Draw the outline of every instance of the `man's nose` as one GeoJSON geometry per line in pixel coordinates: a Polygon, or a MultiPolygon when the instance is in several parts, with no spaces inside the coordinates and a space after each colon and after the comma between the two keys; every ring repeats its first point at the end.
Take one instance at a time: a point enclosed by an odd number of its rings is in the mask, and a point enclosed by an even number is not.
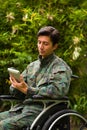
{"type": "Polygon", "coordinates": [[[43,49],[43,43],[41,43],[40,46],[41,49],[43,49]]]}

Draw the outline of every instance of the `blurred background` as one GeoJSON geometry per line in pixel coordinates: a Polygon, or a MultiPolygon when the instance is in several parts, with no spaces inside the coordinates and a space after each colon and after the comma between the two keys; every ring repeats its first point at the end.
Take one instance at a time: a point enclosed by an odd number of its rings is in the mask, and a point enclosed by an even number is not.
{"type": "MultiPolygon", "coordinates": [[[[84,115],[87,116],[87,0],[74,0],[76,1],[68,0],[45,0],[47,1],[39,0],[7,0],[0,0],[0,94],[9,94],[9,88],[10,84],[9,79],[9,75],[7,69],[9,67],[14,67],[22,72],[28,64],[36,59],[37,59],[38,53],[36,48],[37,44],[37,33],[40,28],[48,25],[53,26],[59,30],[60,34],[59,48],[56,52],[57,55],[62,58],[69,64],[72,69],[73,73],[74,74],[79,76],[79,78],[75,80],[72,80],[69,93],[68,95],[71,101],[71,106],[72,108],[77,110],[84,115]]],[[[6,109],[6,106],[9,106],[9,103],[5,102],[5,103],[0,102],[1,109],[0,110],[6,109]]]]}

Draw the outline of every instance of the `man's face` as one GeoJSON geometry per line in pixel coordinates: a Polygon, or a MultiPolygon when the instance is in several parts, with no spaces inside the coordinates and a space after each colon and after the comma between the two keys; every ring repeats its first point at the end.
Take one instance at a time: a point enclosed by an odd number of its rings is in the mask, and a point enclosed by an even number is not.
{"type": "Polygon", "coordinates": [[[52,42],[49,36],[39,36],[38,39],[38,43],[37,43],[39,54],[40,56],[41,54],[42,58],[44,58],[51,54],[52,52],[53,54],[53,51],[57,48],[57,44],[56,44],[53,46],[52,42]]]}

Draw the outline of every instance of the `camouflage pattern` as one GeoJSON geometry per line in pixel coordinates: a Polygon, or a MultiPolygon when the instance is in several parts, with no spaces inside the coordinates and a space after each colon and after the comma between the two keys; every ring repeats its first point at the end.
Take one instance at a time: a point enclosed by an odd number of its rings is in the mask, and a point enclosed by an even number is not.
{"type": "MultiPolygon", "coordinates": [[[[38,114],[42,111],[43,107],[41,104],[37,103],[30,102],[30,98],[34,95],[39,95],[52,98],[59,97],[61,97],[67,94],[69,89],[72,72],[69,66],[60,58],[53,54],[52,54],[44,59],[43,59],[39,56],[38,60],[35,61],[29,64],[26,69],[22,72],[25,81],[28,85],[28,89],[27,94],[25,97],[25,99],[21,105],[19,104],[16,106],[12,108],[7,112],[4,113],[4,112],[0,114],[0,118],[1,122],[0,123],[0,130],[17,130],[21,129],[24,125],[31,125],[31,124],[38,114]]],[[[16,96],[18,95],[15,92],[16,96]]]]}
{"type": "Polygon", "coordinates": [[[35,94],[38,94],[44,96],[51,97],[51,98],[63,96],[67,94],[68,93],[71,77],[72,72],[69,66],[60,58],[53,54],[51,54],[51,55],[45,58],[46,59],[41,59],[39,56],[39,60],[36,61],[30,64],[27,68],[23,73],[23,75],[25,79],[29,86],[29,90],[27,96],[28,99],[31,96],[35,94]]]}

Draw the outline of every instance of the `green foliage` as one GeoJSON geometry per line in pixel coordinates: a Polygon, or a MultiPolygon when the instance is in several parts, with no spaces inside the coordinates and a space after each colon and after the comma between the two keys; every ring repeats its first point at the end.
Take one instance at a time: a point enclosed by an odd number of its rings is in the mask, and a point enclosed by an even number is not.
{"type": "Polygon", "coordinates": [[[73,109],[77,111],[83,115],[83,116],[87,118],[87,99],[83,94],[80,98],[80,96],[76,96],[74,100],[75,100],[75,102],[73,106],[73,109]]]}
{"type": "Polygon", "coordinates": [[[78,0],[74,1],[70,0],[49,0],[45,1],[41,0],[28,0],[30,1],[24,0],[7,0],[0,0],[0,84],[1,88],[0,93],[7,93],[9,88],[8,75],[7,68],[11,66],[15,67],[21,71],[22,72],[25,67],[32,61],[36,59],[38,55],[37,48],[37,36],[36,36],[39,29],[43,26],[50,25],[55,27],[59,30],[61,35],[60,36],[59,48],[56,52],[57,55],[62,58],[71,66],[74,73],[80,76],[80,80],[77,81],[79,82],[74,82],[74,90],[71,86],[71,90],[70,94],[73,95],[76,93],[78,96],[78,90],[80,90],[80,94],[85,94],[86,96],[87,88],[87,84],[86,86],[85,81],[87,78],[87,26],[87,1],[85,0],[78,0]],[[84,89],[82,89],[84,85],[85,86],[84,89]]]}

